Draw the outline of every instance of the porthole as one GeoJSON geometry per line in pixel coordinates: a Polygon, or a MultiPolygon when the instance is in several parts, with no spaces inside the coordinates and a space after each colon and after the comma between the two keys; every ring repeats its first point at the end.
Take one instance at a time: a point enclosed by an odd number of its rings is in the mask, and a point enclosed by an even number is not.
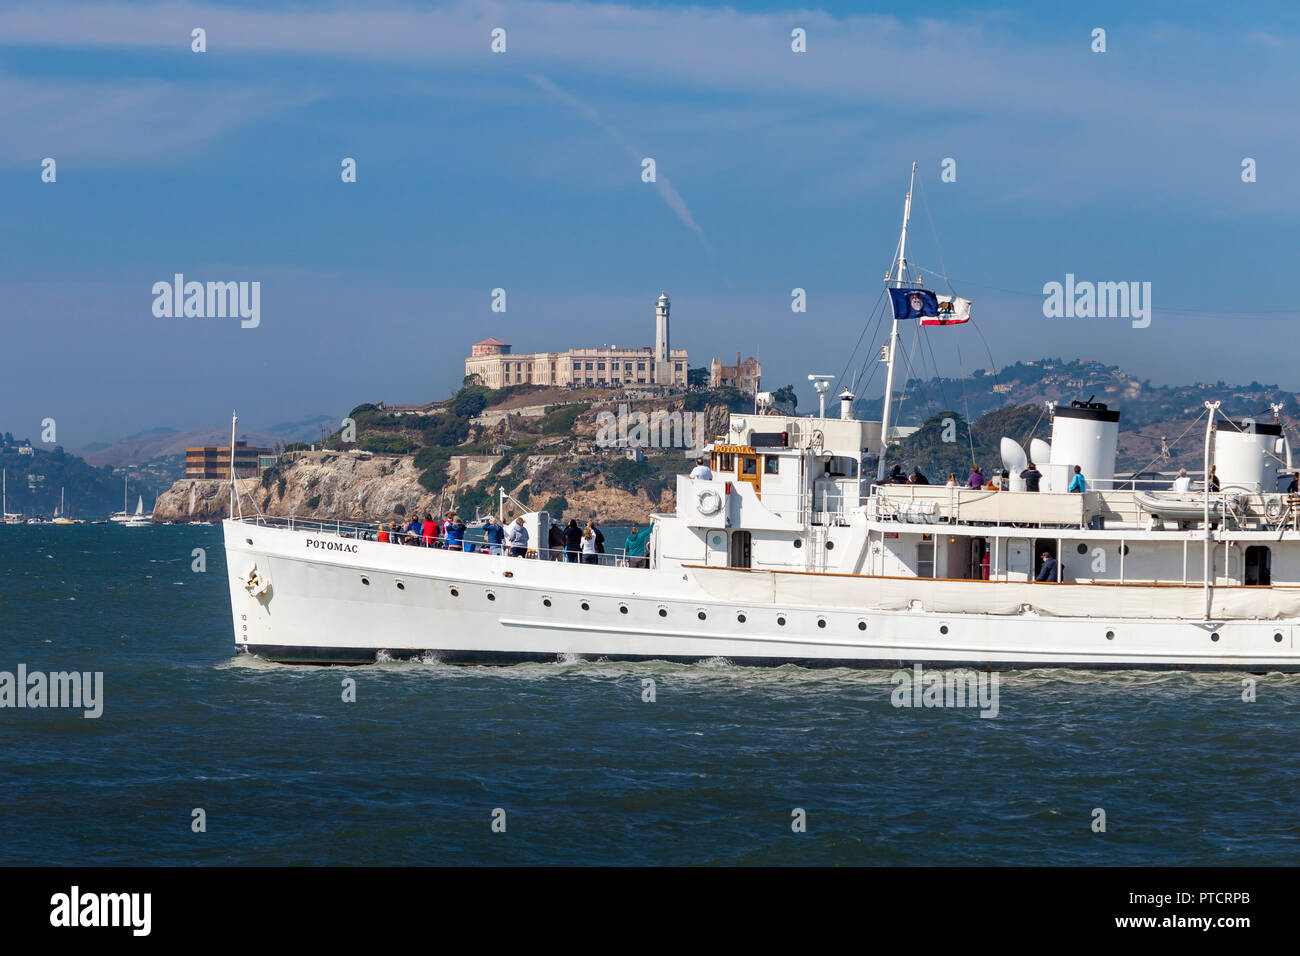
{"type": "Polygon", "coordinates": [[[940,630],[941,635],[946,635],[949,629],[947,625],[941,625],[940,630]]]}
{"type": "Polygon", "coordinates": [[[361,583],[365,586],[370,586],[370,580],[365,576],[360,576],[361,583]]]}
{"type": "Polygon", "coordinates": [[[784,626],[786,623],[786,619],[782,616],[777,617],[777,622],[779,626],[784,626]]]}
{"type": "Polygon", "coordinates": [[[1212,642],[1218,642],[1220,638],[1219,633],[1215,632],[1211,634],[1211,638],[1212,642]]]}
{"type": "Polygon", "coordinates": [[[834,546],[834,542],[829,540],[826,543],[826,550],[833,550],[834,546]]]}
{"type": "Polygon", "coordinates": [[[590,606],[588,602],[584,601],[580,605],[582,610],[586,611],[590,610],[590,606]]]}
{"type": "Polygon", "coordinates": [[[698,619],[702,621],[707,619],[707,613],[703,610],[698,610],[697,615],[698,619]]]}
{"type": "Polygon", "coordinates": [[[1114,631],[1106,631],[1106,640],[1113,640],[1115,636],[1114,631]]]}
{"type": "Polygon", "coordinates": [[[629,613],[627,606],[620,604],[619,609],[620,613],[625,615],[629,613]]]}
{"type": "Polygon", "coordinates": [[[746,622],[747,619],[745,613],[739,613],[737,616],[737,621],[742,624],[746,622]]]}
{"type": "Polygon", "coordinates": [[[512,571],[503,571],[503,577],[508,578],[512,578],[514,575],[512,571]]]}
{"type": "Polygon", "coordinates": [[[793,546],[797,549],[802,547],[802,540],[796,538],[793,542],[793,546]]]}
{"type": "Polygon", "coordinates": [[[246,543],[250,546],[254,545],[252,539],[246,538],[246,543]]]}
{"type": "Polygon", "coordinates": [[[1076,548],[1077,553],[1081,555],[1086,555],[1088,552],[1088,547],[1086,543],[1079,543],[1076,548]]]}
{"type": "Polygon", "coordinates": [[[819,628],[826,628],[826,620],[823,618],[819,618],[817,623],[819,628]]]}
{"type": "Polygon", "coordinates": [[[1283,635],[1280,633],[1275,633],[1273,637],[1274,641],[1280,643],[1283,641],[1283,635]]]}
{"type": "Polygon", "coordinates": [[[552,600],[548,597],[543,599],[542,603],[543,603],[544,607],[552,607],[552,600]]]}
{"type": "Polygon", "coordinates": [[[1117,549],[1122,555],[1128,555],[1130,550],[1128,545],[1123,545],[1117,549]]]}
{"type": "Polygon", "coordinates": [[[398,590],[405,590],[405,583],[398,579],[395,583],[398,590]]]}
{"type": "Polygon", "coordinates": [[[458,597],[460,592],[457,588],[453,587],[450,590],[450,595],[454,597],[458,597]]]}
{"type": "Polygon", "coordinates": [[[867,629],[867,625],[865,621],[859,621],[857,626],[860,631],[864,631],[867,629]]]}
{"type": "Polygon", "coordinates": [[[660,617],[667,617],[667,612],[666,608],[661,607],[657,610],[660,617]]]}
{"type": "Polygon", "coordinates": [[[489,601],[495,601],[497,596],[491,591],[487,591],[486,596],[489,601]]]}

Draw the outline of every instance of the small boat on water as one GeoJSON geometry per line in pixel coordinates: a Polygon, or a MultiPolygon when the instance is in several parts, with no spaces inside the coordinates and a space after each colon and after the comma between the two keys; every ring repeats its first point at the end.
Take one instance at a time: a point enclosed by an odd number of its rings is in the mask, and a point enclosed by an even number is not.
{"type": "Polygon", "coordinates": [[[7,524],[19,524],[23,523],[23,518],[18,514],[12,514],[7,511],[7,469],[2,472],[3,474],[1,483],[4,489],[0,493],[0,522],[7,524]]]}
{"type": "Polygon", "coordinates": [[[71,518],[66,515],[64,501],[64,489],[61,487],[60,504],[59,510],[56,514],[52,523],[58,525],[64,525],[85,524],[84,520],[80,519],[71,518]]]}
{"type": "Polygon", "coordinates": [[[127,528],[148,526],[152,524],[152,515],[145,515],[143,511],[143,499],[141,495],[138,499],[137,508],[133,515],[122,525],[127,528]]]}

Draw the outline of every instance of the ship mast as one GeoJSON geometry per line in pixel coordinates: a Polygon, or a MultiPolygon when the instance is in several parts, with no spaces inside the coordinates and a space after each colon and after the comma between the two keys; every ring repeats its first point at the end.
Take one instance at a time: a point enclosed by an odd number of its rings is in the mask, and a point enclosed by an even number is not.
{"type": "MultiPolygon", "coordinates": [[[[877,482],[884,481],[889,443],[889,428],[897,346],[899,341],[898,320],[894,314],[889,343],[887,347],[887,376],[881,425],[881,444],[877,472],[877,482]]],[[[885,283],[895,282],[897,287],[904,286],[907,266],[906,253],[906,243],[917,164],[913,162],[908,191],[906,196],[902,227],[895,263],[885,278],[885,283]]]]}

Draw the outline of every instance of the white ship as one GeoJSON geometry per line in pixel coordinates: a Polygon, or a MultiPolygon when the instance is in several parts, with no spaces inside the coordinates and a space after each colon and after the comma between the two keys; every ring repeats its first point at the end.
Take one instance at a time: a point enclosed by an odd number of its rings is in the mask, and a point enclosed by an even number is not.
{"type": "MultiPolygon", "coordinates": [[[[763,400],[753,414],[735,415],[709,449],[713,477],[677,477],[676,513],[654,515],[646,568],[615,554],[609,564],[572,564],[531,553],[523,558],[395,545],[372,540],[374,527],[239,515],[224,522],[236,650],[281,661],[356,663],[412,657],[457,662],[502,663],[570,658],[689,661],[722,658],[738,664],[881,667],[923,664],[997,669],[1035,667],[1300,671],[1300,495],[1277,492],[1278,477],[1291,470],[1289,445],[1279,424],[1229,421],[1207,401],[1205,469],[1219,487],[1153,487],[1114,476],[1120,411],[1089,401],[1051,407],[1051,442],[1002,440],[1003,466],[1013,474],[1009,490],[883,482],[899,321],[896,317],[886,354],[889,364],[883,422],[856,420],[847,388],[837,418],[824,414],[830,376],[814,376],[823,405],[815,418],[778,414],[763,400]],[[1027,490],[1019,475],[1031,459],[1042,473],[1039,492],[1027,490]],[[1088,490],[1069,492],[1077,465],[1088,490]],[[878,459],[874,482],[863,463],[873,455],[878,459]]],[[[887,282],[908,289],[906,249],[910,188],[896,262],[887,282]]],[[[532,543],[545,542],[550,515],[534,512],[525,516],[532,543]]],[[[232,515],[241,509],[232,484],[232,515]]]]}

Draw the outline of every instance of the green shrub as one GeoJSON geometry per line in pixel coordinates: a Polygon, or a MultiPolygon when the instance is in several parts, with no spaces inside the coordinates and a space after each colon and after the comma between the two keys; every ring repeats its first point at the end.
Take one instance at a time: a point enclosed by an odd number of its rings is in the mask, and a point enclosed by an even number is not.
{"type": "Polygon", "coordinates": [[[574,425],[579,416],[591,409],[590,404],[581,403],[565,406],[555,407],[544,416],[541,428],[542,434],[553,435],[572,434],[574,425]]]}

